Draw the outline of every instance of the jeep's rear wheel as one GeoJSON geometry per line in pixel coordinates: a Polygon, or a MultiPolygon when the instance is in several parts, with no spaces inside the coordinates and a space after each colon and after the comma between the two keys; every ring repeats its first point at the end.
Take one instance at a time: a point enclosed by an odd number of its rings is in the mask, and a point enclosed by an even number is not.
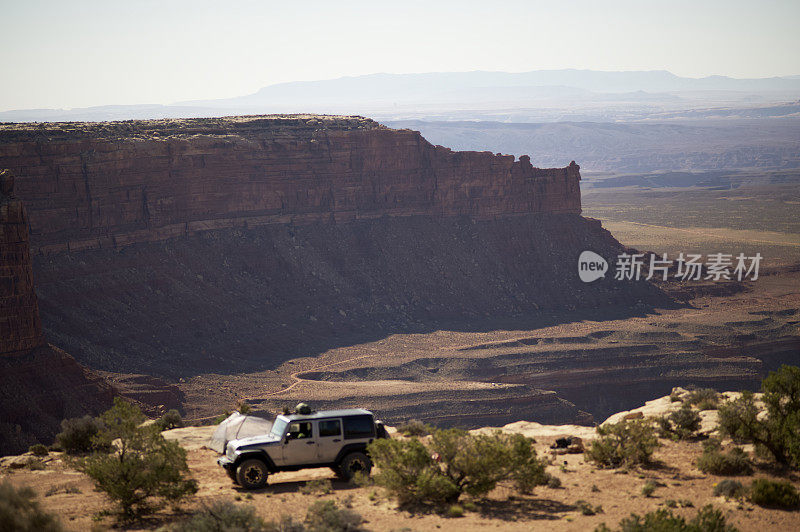
{"type": "Polygon", "coordinates": [[[352,479],[356,474],[360,472],[367,476],[369,476],[372,467],[372,463],[366,454],[359,452],[353,452],[344,457],[340,464],[339,469],[341,478],[348,481],[352,479]]]}
{"type": "Polygon", "coordinates": [[[236,473],[236,478],[239,485],[246,489],[260,489],[266,485],[269,472],[265,463],[259,459],[249,459],[242,462],[238,467],[236,473]]]}

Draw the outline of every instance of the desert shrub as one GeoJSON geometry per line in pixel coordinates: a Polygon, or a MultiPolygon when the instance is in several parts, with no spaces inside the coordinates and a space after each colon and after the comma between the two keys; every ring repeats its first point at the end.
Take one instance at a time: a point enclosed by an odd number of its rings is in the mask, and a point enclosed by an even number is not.
{"type": "Polygon", "coordinates": [[[659,445],[653,428],[649,421],[641,419],[623,421],[618,423],[599,426],[597,430],[600,437],[593,441],[586,453],[587,458],[602,467],[631,467],[636,465],[649,463],[654,451],[659,445]]]}
{"type": "Polygon", "coordinates": [[[683,405],[680,409],[670,414],[669,419],[674,427],[674,430],[678,437],[684,439],[694,436],[696,431],[700,429],[701,418],[699,413],[686,405],[683,405]]]}
{"type": "Polygon", "coordinates": [[[736,447],[727,452],[722,452],[719,441],[713,439],[705,442],[702,455],[698,458],[697,465],[700,470],[706,473],[729,476],[746,475],[752,474],[753,470],[753,465],[748,455],[743,449],[736,447]]]}
{"type": "Polygon", "coordinates": [[[547,482],[547,487],[552,489],[556,489],[561,488],[562,484],[560,478],[553,475],[548,475],[547,482]]]}
{"type": "Polygon", "coordinates": [[[358,531],[363,529],[360,526],[363,521],[362,517],[357,513],[351,510],[344,508],[338,508],[335,502],[331,500],[317,501],[310,506],[307,511],[305,522],[310,532],[339,532],[358,531]]]}
{"type": "MultiPolygon", "coordinates": [[[[305,532],[306,528],[303,522],[299,521],[295,521],[290,515],[285,515],[278,521],[271,521],[266,524],[264,528],[264,532],[305,532]]],[[[231,532],[241,532],[239,529],[230,531],[231,532]]]]}
{"type": "Polygon", "coordinates": [[[328,494],[332,492],[332,482],[328,479],[317,479],[306,482],[299,490],[302,493],[307,495],[310,494],[328,494]]]}
{"type": "Polygon", "coordinates": [[[375,477],[376,483],[384,487],[403,504],[421,503],[425,502],[441,505],[455,503],[463,492],[473,496],[482,496],[492,490],[500,480],[512,480],[517,489],[523,492],[530,491],[534,486],[547,484],[551,477],[545,473],[545,464],[537,457],[531,440],[519,434],[511,435],[498,432],[491,435],[473,435],[465,431],[455,429],[435,430],[432,436],[429,448],[416,439],[403,440],[391,439],[375,440],[367,449],[379,470],[375,477]]]}
{"type": "Polygon", "coordinates": [[[176,532],[254,532],[266,530],[266,526],[263,520],[257,516],[253,507],[248,505],[237,505],[229,501],[218,501],[203,507],[192,515],[192,517],[171,528],[176,532]]]}
{"type": "Polygon", "coordinates": [[[766,407],[766,416],[759,418],[760,410],[752,393],[746,391],[737,399],[719,406],[719,421],[721,430],[737,441],[753,442],[758,451],[771,457],[780,465],[795,468],[800,467],[800,367],[783,365],[779,371],[770,373],[762,382],[763,400],[766,407]]]}
{"type": "Polygon", "coordinates": [[[222,413],[212,420],[211,424],[217,425],[221,423],[231,415],[231,411],[227,411],[222,413]]]}
{"type": "Polygon", "coordinates": [[[97,452],[78,463],[79,468],[94,480],[96,487],[119,505],[123,519],[148,511],[150,499],[157,498],[174,503],[197,491],[197,483],[189,477],[185,451],[175,442],[165,440],[155,425],[141,426],[145,418],[139,408],[117,397],[113,407],[102,415],[103,428],[94,439],[97,445],[112,447],[112,453],[97,452]]]}
{"type": "Polygon", "coordinates": [[[169,430],[175,428],[179,428],[184,426],[183,420],[179,412],[175,409],[171,409],[155,422],[161,431],[169,430]]]}
{"type": "Polygon", "coordinates": [[[603,510],[601,506],[594,506],[588,502],[584,500],[579,500],[575,502],[575,506],[580,513],[583,515],[589,516],[598,514],[599,513],[603,513],[603,510]]]}
{"type": "Polygon", "coordinates": [[[45,464],[41,460],[33,458],[27,459],[26,465],[30,470],[34,471],[45,470],[45,464]]]}
{"type": "Polygon", "coordinates": [[[480,509],[479,508],[475,502],[469,500],[464,502],[461,505],[465,511],[476,512],[480,509]]]}
{"type": "Polygon", "coordinates": [[[56,443],[68,454],[77,454],[91,452],[94,448],[94,439],[100,430],[102,425],[100,421],[92,416],[86,415],[85,417],[66,419],[61,422],[61,432],[56,435],[56,443]]]}
{"type": "Polygon", "coordinates": [[[73,485],[63,484],[65,485],[54,485],[49,488],[45,493],[45,497],[49,497],[55,495],[59,493],[72,494],[79,494],[83,492],[77,486],[73,485]]]}
{"type": "Polygon", "coordinates": [[[713,494],[716,496],[723,496],[729,498],[739,498],[745,494],[745,489],[741,482],[730,479],[725,479],[718,483],[714,487],[713,494]]]}
{"type": "Polygon", "coordinates": [[[750,492],[751,501],[759,506],[786,509],[792,509],[800,506],[800,496],[797,490],[792,484],[787,481],[775,481],[767,479],[754,479],[751,485],[750,492]]]}
{"type": "Polygon", "coordinates": [[[425,436],[431,434],[435,429],[430,425],[424,423],[418,420],[412,419],[407,422],[402,424],[397,427],[398,432],[406,436],[425,436]]]}
{"type": "Polygon", "coordinates": [[[719,401],[719,394],[716,390],[709,388],[702,389],[691,390],[686,397],[684,402],[689,405],[696,406],[701,410],[705,410],[716,409],[719,401]]]}
{"type": "Polygon", "coordinates": [[[15,488],[5,479],[0,485],[0,530],[4,531],[35,532],[54,532],[63,530],[60,523],[56,517],[42,510],[36,498],[35,492],[29,487],[15,488]]]}
{"type": "Polygon", "coordinates": [[[464,508],[457,504],[449,506],[447,510],[445,515],[450,518],[459,518],[464,516],[465,512],[464,508]]]}
{"type": "Polygon", "coordinates": [[[681,408],[671,413],[669,416],[661,417],[658,421],[660,436],[665,437],[681,439],[689,439],[696,436],[696,431],[700,429],[701,418],[698,412],[693,409],[687,404],[683,404],[681,408]]]}
{"type": "Polygon", "coordinates": [[[236,408],[238,412],[244,415],[246,415],[250,413],[252,409],[250,405],[245,401],[244,400],[240,400],[237,404],[237,408],[236,408]]]}
{"type": "MultiPolygon", "coordinates": [[[[698,511],[697,515],[688,522],[682,517],[674,515],[670,510],[662,509],[647,513],[642,517],[636,514],[632,514],[620,521],[618,530],[622,532],[737,532],[736,528],[732,525],[727,524],[723,512],[708,505],[698,511]]],[[[611,530],[603,523],[595,532],[607,532],[611,530]]]]}
{"type": "Polygon", "coordinates": [[[641,492],[643,496],[647,497],[651,497],[657,487],[655,483],[651,481],[648,481],[642,488],[641,492]]]}
{"type": "Polygon", "coordinates": [[[29,448],[29,452],[30,452],[35,456],[47,456],[49,453],[48,449],[45,445],[41,444],[35,444],[29,448]]]}

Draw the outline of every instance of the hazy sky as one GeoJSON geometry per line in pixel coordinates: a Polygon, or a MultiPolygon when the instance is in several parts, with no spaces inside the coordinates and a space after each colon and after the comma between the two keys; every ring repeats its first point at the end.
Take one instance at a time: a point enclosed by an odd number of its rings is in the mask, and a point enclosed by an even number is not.
{"type": "Polygon", "coordinates": [[[518,72],[541,69],[575,68],[605,70],[668,70],[678,75],[696,77],[717,74],[738,77],[759,77],[800,74],[800,0],[661,0],[444,1],[314,1],[92,0],[88,1],[0,0],[0,109],[76,107],[111,104],[166,103],[183,100],[230,97],[252,93],[262,86],[285,81],[322,79],[379,72],[401,73],[440,71],[492,70],[518,72]]]}

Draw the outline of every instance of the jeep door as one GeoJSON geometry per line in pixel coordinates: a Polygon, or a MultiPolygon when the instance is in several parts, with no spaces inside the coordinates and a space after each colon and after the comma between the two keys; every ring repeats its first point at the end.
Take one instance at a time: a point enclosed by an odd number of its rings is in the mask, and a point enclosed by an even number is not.
{"type": "Polygon", "coordinates": [[[342,424],[341,419],[329,419],[327,420],[319,420],[317,423],[319,437],[317,446],[319,463],[333,463],[343,445],[342,438],[342,424]]]}
{"type": "Polygon", "coordinates": [[[318,461],[317,457],[316,422],[310,421],[294,421],[289,424],[282,444],[283,456],[283,466],[289,466],[315,463],[318,461]]]}

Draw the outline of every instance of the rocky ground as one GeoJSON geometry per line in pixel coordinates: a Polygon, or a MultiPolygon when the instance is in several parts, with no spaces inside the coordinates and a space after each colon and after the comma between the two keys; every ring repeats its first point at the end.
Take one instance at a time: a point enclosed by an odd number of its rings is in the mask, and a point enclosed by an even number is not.
{"type": "MultiPolygon", "coordinates": [[[[333,480],[331,493],[304,494],[301,490],[309,480],[334,478],[327,468],[273,475],[266,488],[249,493],[235,486],[215,463],[216,453],[204,447],[214,426],[175,429],[164,433],[167,438],[176,440],[187,449],[191,474],[199,481],[200,489],[197,495],[179,510],[168,509],[127,528],[133,530],[155,529],[181,519],[190,511],[215,500],[230,500],[254,506],[258,514],[267,519],[277,519],[288,514],[302,521],[308,506],[317,500],[335,500],[339,506],[349,506],[363,517],[368,530],[429,530],[446,529],[477,530],[489,527],[499,530],[590,530],[604,522],[613,526],[632,512],[641,514],[667,506],[676,514],[690,518],[704,505],[711,504],[723,511],[728,521],[743,531],[796,530],[800,528],[800,512],[765,509],[746,501],[728,500],[713,495],[713,486],[725,478],[703,473],[693,464],[703,449],[700,441],[678,442],[661,439],[662,446],[655,453],[656,467],[628,472],[598,469],[585,461],[583,454],[553,455],[548,471],[562,480],[561,488],[537,487],[531,495],[519,495],[508,486],[500,485],[485,499],[475,500],[475,509],[458,518],[449,518],[433,511],[410,512],[401,509],[379,487],[359,487],[333,480]],[[584,515],[575,504],[580,499],[603,509],[595,515],[584,515]],[[648,481],[656,484],[655,492],[647,498],[641,489],[648,481]]],[[[0,459],[0,477],[17,486],[28,485],[36,490],[45,509],[58,514],[69,530],[104,529],[114,523],[111,517],[97,516],[110,505],[103,495],[95,491],[90,480],[67,465],[59,453],[51,453],[35,471],[26,465],[33,457],[25,455],[0,459]]],[[[554,438],[566,435],[580,436],[585,442],[594,438],[594,429],[580,426],[548,426],[524,421],[504,426],[501,430],[521,433],[536,439],[538,453],[548,455],[554,438]]],[[[662,397],[630,412],[616,413],[609,421],[638,415],[659,416],[678,408],[681,404],[662,397]]],[[[703,423],[700,433],[713,434],[716,429],[716,410],[702,411],[703,423]]],[[[769,468],[759,468],[753,477],[739,478],[746,485],[755,477],[776,477],[777,473],[769,468]]],[[[800,487],[800,478],[795,474],[783,477],[800,487]]]]}

